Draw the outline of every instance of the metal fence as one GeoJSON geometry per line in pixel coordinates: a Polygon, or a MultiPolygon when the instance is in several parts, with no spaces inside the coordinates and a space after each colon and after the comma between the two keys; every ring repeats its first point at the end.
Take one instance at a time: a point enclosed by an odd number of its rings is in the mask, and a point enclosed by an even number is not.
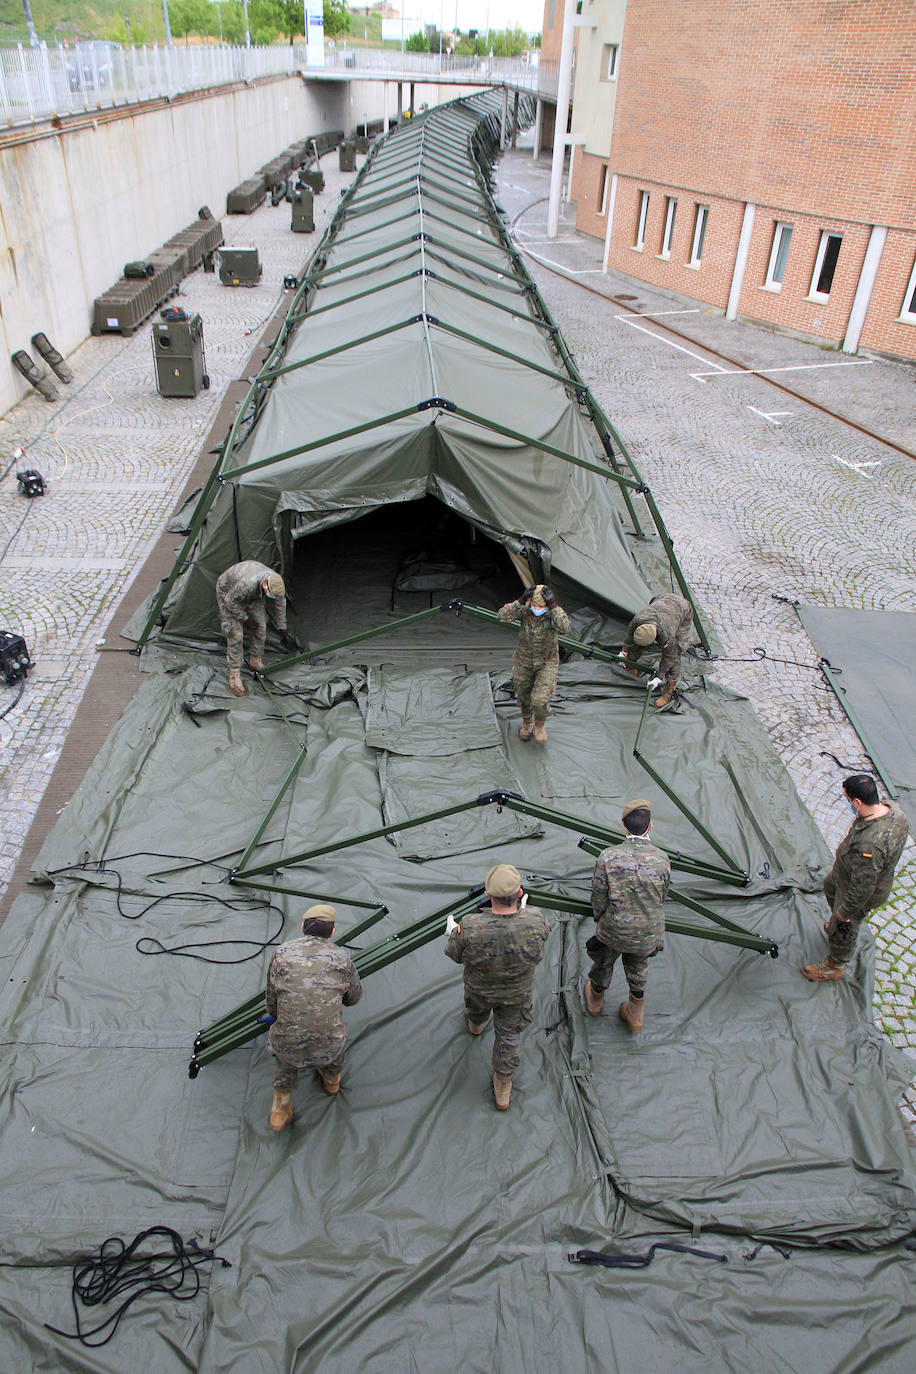
{"type": "MultiPolygon", "coordinates": [[[[94,111],[258,78],[307,70],[304,45],[279,44],[259,47],[216,45],[126,47],[95,40],[66,47],[59,44],[18,45],[0,48],[0,118],[8,126],[28,124],[62,115],[94,111]]],[[[384,73],[389,79],[422,80],[475,84],[505,83],[556,98],[556,64],[533,65],[520,58],[481,58],[405,52],[395,49],[374,49],[327,45],[324,67],[313,70],[340,73],[338,79],[376,79],[384,73]]]]}

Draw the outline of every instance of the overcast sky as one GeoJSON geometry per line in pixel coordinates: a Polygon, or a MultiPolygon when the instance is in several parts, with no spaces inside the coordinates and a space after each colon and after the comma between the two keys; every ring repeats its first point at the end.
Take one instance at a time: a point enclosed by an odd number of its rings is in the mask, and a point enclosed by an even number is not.
{"type": "Polygon", "coordinates": [[[540,32],[543,23],[544,5],[543,0],[488,0],[448,0],[403,0],[405,21],[416,15],[428,23],[441,24],[444,29],[450,30],[456,26],[463,32],[475,27],[483,31],[487,27],[488,14],[490,29],[500,29],[517,25],[527,32],[540,32]]]}

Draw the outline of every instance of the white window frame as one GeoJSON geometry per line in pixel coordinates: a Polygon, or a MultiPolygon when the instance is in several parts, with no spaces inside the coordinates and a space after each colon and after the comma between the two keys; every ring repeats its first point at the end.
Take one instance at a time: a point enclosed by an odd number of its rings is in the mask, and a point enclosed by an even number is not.
{"type": "Polygon", "coordinates": [[[661,249],[658,255],[660,259],[669,260],[671,255],[673,232],[677,207],[677,198],[668,196],[666,200],[665,222],[663,231],[661,249]]]}
{"type": "Polygon", "coordinates": [[[783,241],[785,238],[786,250],[782,266],[784,275],[794,225],[787,222],[775,221],[771,251],[765,276],[764,289],[777,293],[781,291],[783,277],[776,281],[775,277],[783,241]]]}
{"type": "MultiPolygon", "coordinates": [[[[809,300],[817,302],[829,302],[830,292],[820,292],[816,290],[816,285],[821,272],[828,243],[831,238],[838,238],[842,244],[843,234],[836,231],[822,230],[808,296],[809,300]]],[[[831,280],[831,291],[833,284],[831,280]]]]}
{"type": "Polygon", "coordinates": [[[639,195],[640,196],[636,237],[636,241],[632,246],[635,251],[643,251],[650,196],[649,190],[640,190],[639,195]]]}
{"type": "Polygon", "coordinates": [[[903,323],[916,324],[916,259],[914,264],[903,299],[901,310],[898,320],[903,323]],[[911,308],[907,308],[909,303],[911,308]]]}
{"type": "Polygon", "coordinates": [[[619,43],[603,44],[602,53],[602,63],[600,81],[605,82],[616,81],[619,63],[619,43]]]}
{"type": "Polygon", "coordinates": [[[691,254],[687,266],[697,269],[700,267],[705,244],[705,236],[708,225],[709,206],[697,203],[696,208],[694,229],[691,246],[691,254]]]}
{"type": "Polygon", "coordinates": [[[609,164],[602,164],[599,171],[599,207],[597,212],[599,216],[603,217],[607,214],[610,184],[609,164]]]}

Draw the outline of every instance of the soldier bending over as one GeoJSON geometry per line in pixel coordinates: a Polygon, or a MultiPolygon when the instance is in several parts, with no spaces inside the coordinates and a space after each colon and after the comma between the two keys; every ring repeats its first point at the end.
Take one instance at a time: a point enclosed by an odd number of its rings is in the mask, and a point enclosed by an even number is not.
{"type": "Polygon", "coordinates": [[[664,690],[652,703],[659,709],[670,703],[679,677],[681,654],[690,642],[693,613],[689,601],[678,595],[670,593],[652,598],[648,606],[635,615],[629,625],[621,654],[626,669],[633,677],[638,674],[632,665],[647,648],[658,648],[661,653],[657,676],[665,682],[664,690]]]}
{"type": "Polygon", "coordinates": [[[226,637],[230,688],[235,696],[246,695],[240,672],[243,662],[243,639],[245,627],[253,631],[248,665],[255,671],[263,668],[263,655],[266,638],[268,608],[284,645],[289,646],[293,641],[287,630],[285,587],[282,576],[256,560],[247,560],[231,566],[220,575],[216,584],[216,596],[222,632],[226,637]]]}

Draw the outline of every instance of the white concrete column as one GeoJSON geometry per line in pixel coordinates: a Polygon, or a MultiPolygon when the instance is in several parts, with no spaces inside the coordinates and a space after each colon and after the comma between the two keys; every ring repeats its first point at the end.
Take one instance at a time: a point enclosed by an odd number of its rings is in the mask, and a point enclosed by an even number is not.
{"type": "Polygon", "coordinates": [[[573,0],[565,0],[560,58],[559,62],[556,113],[547,220],[547,236],[555,239],[558,235],[562,178],[564,166],[569,108],[573,51],[574,23],[576,16],[576,6],[573,0]]]}
{"type": "Polygon", "coordinates": [[[749,252],[755,213],[755,204],[748,202],[745,206],[728,300],[725,315],[727,320],[734,320],[737,314],[749,252]]]}
{"type": "Polygon", "coordinates": [[[607,221],[602,267],[604,273],[608,272],[609,257],[613,222],[617,189],[618,177],[615,172],[612,177],[608,200],[607,221]]]}
{"type": "Polygon", "coordinates": [[[383,83],[383,134],[389,133],[389,84],[387,81],[383,83]]]}
{"type": "Polygon", "coordinates": [[[402,119],[403,101],[403,81],[397,81],[397,121],[399,125],[402,119]]]}
{"type": "Polygon", "coordinates": [[[570,145],[568,175],[565,199],[569,200],[571,196],[572,190],[573,177],[576,146],[576,142],[570,139],[570,145]]]}
{"type": "Polygon", "coordinates": [[[536,112],[534,130],[534,146],[533,157],[536,162],[539,157],[543,126],[544,101],[538,96],[536,103],[536,112]]]}
{"type": "Polygon", "coordinates": [[[502,92],[501,112],[500,119],[499,148],[501,152],[505,150],[506,146],[506,139],[508,112],[508,87],[503,85],[502,92]]]}
{"type": "Polygon", "coordinates": [[[887,227],[874,225],[871,229],[868,245],[841,350],[848,353],[856,352],[872,295],[888,231],[887,227]]]}

